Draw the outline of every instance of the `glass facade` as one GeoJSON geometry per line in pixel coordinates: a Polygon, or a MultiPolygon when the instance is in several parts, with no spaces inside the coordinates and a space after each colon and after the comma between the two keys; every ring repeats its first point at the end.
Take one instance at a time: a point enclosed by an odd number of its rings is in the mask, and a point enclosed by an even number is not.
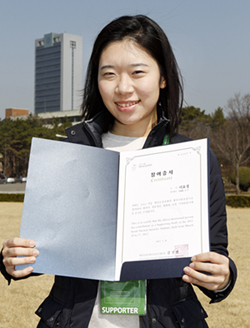
{"type": "Polygon", "coordinates": [[[54,37],[52,46],[44,46],[43,42],[38,43],[38,47],[36,45],[35,56],[35,113],[40,113],[49,112],[60,111],[60,91],[61,69],[61,43],[58,37],[54,37]]]}

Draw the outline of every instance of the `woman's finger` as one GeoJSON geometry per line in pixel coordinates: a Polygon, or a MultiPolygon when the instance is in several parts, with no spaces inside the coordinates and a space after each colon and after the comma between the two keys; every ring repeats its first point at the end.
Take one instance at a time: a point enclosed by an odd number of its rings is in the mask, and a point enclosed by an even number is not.
{"type": "Polygon", "coordinates": [[[7,273],[11,275],[12,277],[17,278],[21,278],[27,276],[33,272],[33,268],[32,267],[28,267],[22,270],[15,270],[15,268],[13,267],[8,267],[10,268],[6,269],[7,273]]]}
{"type": "Polygon", "coordinates": [[[36,244],[34,240],[21,238],[17,237],[15,237],[4,241],[3,244],[3,248],[8,247],[6,248],[19,247],[31,247],[31,248],[35,247],[36,244]]]}
{"type": "Polygon", "coordinates": [[[4,258],[10,257],[25,256],[37,256],[39,255],[39,251],[38,250],[33,248],[15,247],[9,248],[5,247],[2,253],[4,258]]]}

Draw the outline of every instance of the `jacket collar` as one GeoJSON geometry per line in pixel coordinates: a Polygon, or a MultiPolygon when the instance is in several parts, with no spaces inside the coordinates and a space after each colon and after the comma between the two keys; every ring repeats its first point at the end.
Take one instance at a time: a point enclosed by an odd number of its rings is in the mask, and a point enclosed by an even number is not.
{"type": "MultiPolygon", "coordinates": [[[[105,113],[103,111],[96,114],[91,120],[77,124],[73,126],[66,128],[66,132],[68,139],[68,141],[87,145],[99,147],[103,147],[102,142],[101,136],[103,132],[104,119],[105,113]]],[[[167,132],[167,125],[169,124],[169,120],[165,117],[162,109],[160,104],[157,109],[158,121],[157,125],[152,129],[147,138],[143,148],[146,148],[158,145],[161,145],[164,137],[167,132]]]]}

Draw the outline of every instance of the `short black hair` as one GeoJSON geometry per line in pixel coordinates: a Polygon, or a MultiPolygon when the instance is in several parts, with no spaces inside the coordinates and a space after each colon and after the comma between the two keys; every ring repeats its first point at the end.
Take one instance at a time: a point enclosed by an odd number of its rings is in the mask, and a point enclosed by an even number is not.
{"type": "Polygon", "coordinates": [[[166,87],[160,91],[159,101],[166,117],[170,120],[169,129],[168,133],[171,135],[177,130],[181,120],[181,110],[183,102],[183,88],[182,77],[171,46],[166,35],[159,25],[147,16],[141,15],[123,16],[114,20],[104,27],[98,35],[95,41],[89,62],[86,75],[82,107],[82,118],[86,120],[93,118],[94,115],[101,111],[106,110],[106,123],[105,129],[106,133],[112,127],[114,120],[113,116],[109,113],[104,104],[101,97],[98,86],[98,69],[100,57],[103,51],[110,43],[129,39],[135,42],[153,58],[155,59],[158,64],[161,75],[166,83],[166,87]]]}

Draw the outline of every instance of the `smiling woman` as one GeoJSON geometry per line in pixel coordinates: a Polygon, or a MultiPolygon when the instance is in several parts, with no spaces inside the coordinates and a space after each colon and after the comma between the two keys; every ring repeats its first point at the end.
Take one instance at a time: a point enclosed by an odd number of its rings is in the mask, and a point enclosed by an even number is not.
{"type": "MultiPolygon", "coordinates": [[[[133,86],[127,84],[129,76],[133,82],[137,79],[142,79],[150,73],[149,76],[154,71],[158,75],[153,88],[157,89],[158,98],[153,106],[160,104],[163,110],[165,115],[171,122],[167,127],[167,132],[171,135],[177,130],[181,120],[181,110],[183,99],[182,78],[174,55],[171,46],[167,37],[163,31],[156,23],[146,16],[139,15],[137,16],[125,16],[113,21],[109,24],[100,32],[95,41],[89,63],[87,72],[82,106],[83,114],[83,119],[89,119],[93,118],[95,114],[104,111],[105,115],[103,130],[105,132],[112,130],[115,118],[109,111],[110,108],[105,106],[101,93],[100,77],[103,76],[103,70],[106,70],[107,76],[111,76],[111,81],[115,70],[127,67],[129,74],[127,77],[123,74],[118,76],[121,80],[121,84],[116,86],[116,91],[122,93],[112,101],[123,101],[120,107],[126,106],[125,101],[141,101],[139,99],[131,97],[131,91],[133,86]],[[130,95],[124,96],[124,91],[129,91],[130,95]],[[105,55],[105,60],[116,60],[113,62],[103,61],[105,55]],[[116,59],[112,52],[111,47],[116,53],[116,59]],[[108,112],[104,110],[108,108],[108,112]]],[[[146,86],[141,84],[140,90],[146,92],[150,86],[146,86]]],[[[149,131],[143,131],[145,136],[149,131]]]]}
{"type": "MultiPolygon", "coordinates": [[[[146,16],[123,16],[111,22],[99,33],[94,44],[87,72],[82,107],[82,123],[66,129],[67,141],[84,145],[111,149],[116,151],[133,150],[183,142],[190,140],[177,133],[181,118],[181,110],[183,98],[182,79],[170,44],[164,32],[156,23],[146,16]]],[[[111,328],[119,327],[140,328],[158,327],[173,328],[182,327],[203,328],[207,327],[205,319],[207,315],[199,302],[191,284],[197,285],[214,303],[225,299],[233,289],[236,280],[237,272],[234,262],[228,257],[227,244],[227,232],[224,190],[219,167],[215,154],[210,150],[210,209],[210,252],[199,254],[192,257],[190,265],[184,268],[183,276],[178,278],[158,279],[148,280],[146,294],[144,288],[144,305],[147,299],[146,314],[141,316],[122,314],[116,315],[102,314],[100,310],[101,288],[103,284],[93,280],[57,276],[50,294],[36,312],[41,319],[37,328],[57,327],[88,328],[106,327],[111,328]]],[[[21,279],[33,273],[32,263],[39,260],[39,251],[34,249],[35,241],[29,239],[11,238],[3,243],[0,264],[1,273],[10,282],[12,278],[21,279]],[[26,264],[32,265],[22,270],[15,270],[15,265],[26,264]]],[[[147,193],[138,182],[133,186],[137,192],[146,197],[147,193]]],[[[105,174],[104,170],[98,170],[97,174],[105,174]]],[[[73,206],[70,200],[68,206],[73,206]]],[[[121,301],[118,297],[117,304],[121,301]]]]}
{"type": "Polygon", "coordinates": [[[157,62],[146,52],[140,48],[137,44],[130,40],[119,41],[112,43],[105,48],[102,53],[99,61],[98,86],[104,104],[110,113],[115,118],[111,132],[118,135],[137,137],[147,136],[150,131],[157,123],[157,103],[159,98],[160,90],[166,86],[165,80],[161,76],[157,62]]]}

